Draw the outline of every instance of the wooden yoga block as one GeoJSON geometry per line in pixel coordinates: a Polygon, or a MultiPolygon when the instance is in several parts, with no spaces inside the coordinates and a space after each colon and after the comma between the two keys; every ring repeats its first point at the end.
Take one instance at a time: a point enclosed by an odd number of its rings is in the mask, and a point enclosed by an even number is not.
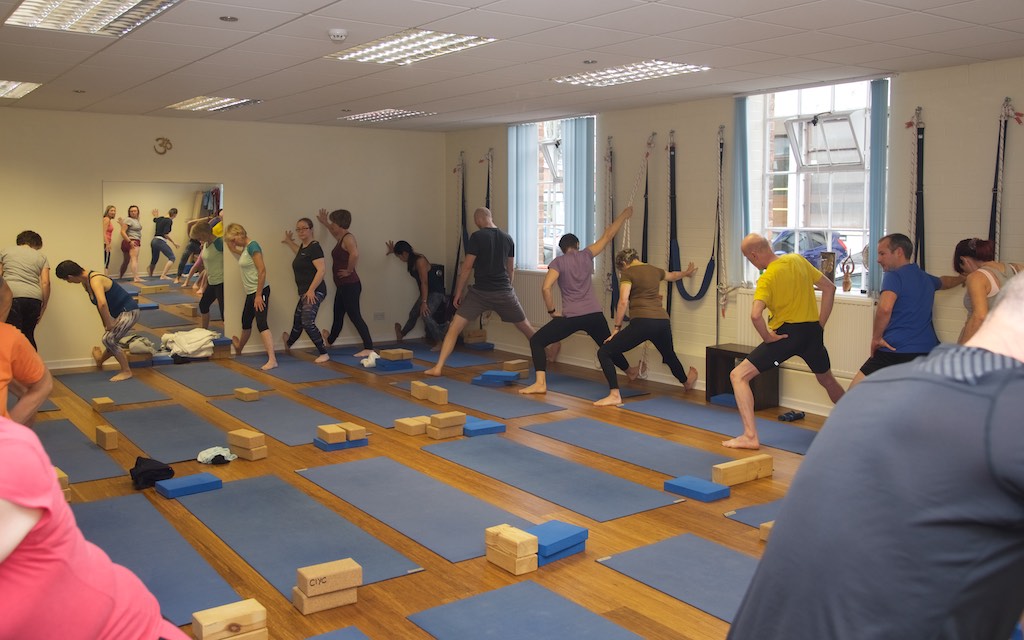
{"type": "Polygon", "coordinates": [[[260,392],[256,390],[246,387],[239,388],[234,388],[234,397],[243,401],[257,401],[260,397],[260,392]]]}
{"type": "Polygon", "coordinates": [[[430,386],[426,383],[421,381],[412,381],[411,383],[410,390],[413,398],[418,399],[428,399],[430,386]]]}
{"type": "Polygon", "coordinates": [[[65,490],[69,488],[69,476],[58,467],[54,467],[57,478],[61,489],[65,490]]]}
{"type": "Polygon", "coordinates": [[[431,425],[440,428],[463,425],[466,421],[466,414],[462,412],[454,411],[430,415],[430,421],[431,425]]]}
{"type": "Polygon", "coordinates": [[[511,528],[513,527],[507,523],[485,528],[485,542],[486,546],[497,546],[498,542],[498,538],[503,530],[511,528]]]}
{"type": "Polygon", "coordinates": [[[411,350],[398,348],[390,349],[381,350],[380,353],[381,358],[388,360],[409,360],[413,358],[413,353],[411,350]]]}
{"type": "Polygon", "coordinates": [[[138,287],[140,295],[143,295],[168,291],[169,287],[165,284],[158,285],[141,285],[138,287]]]}
{"type": "Polygon", "coordinates": [[[330,444],[335,444],[340,442],[344,442],[348,440],[347,431],[339,424],[330,424],[328,425],[322,425],[317,427],[317,437],[330,444]]]}
{"type": "Polygon", "coordinates": [[[538,554],[538,537],[515,527],[508,527],[500,530],[496,538],[497,542],[495,546],[498,550],[516,557],[523,557],[538,554]]]}
{"type": "Polygon", "coordinates": [[[521,575],[531,572],[536,571],[538,567],[538,559],[536,554],[520,557],[505,552],[493,546],[486,547],[486,559],[490,562],[514,575],[521,575]]]}
{"type": "Polygon", "coordinates": [[[766,477],[772,476],[773,470],[773,458],[767,454],[759,454],[752,456],[712,466],[712,481],[722,485],[730,486],[766,477]]]}
{"type": "Polygon", "coordinates": [[[773,529],[775,521],[773,520],[761,524],[759,528],[759,540],[767,542],[773,529]]]}
{"type": "Polygon", "coordinates": [[[304,616],[336,607],[357,603],[357,588],[345,589],[328,593],[318,596],[307,596],[297,586],[292,588],[292,603],[304,616]]]}
{"type": "Polygon", "coordinates": [[[427,399],[434,404],[448,404],[448,391],[446,388],[436,385],[432,385],[428,387],[428,395],[427,399]]]}
{"type": "Polygon", "coordinates": [[[131,353],[125,352],[130,365],[139,366],[145,366],[152,363],[153,358],[153,354],[147,353],[131,353]]]}
{"type": "Polygon", "coordinates": [[[437,427],[429,424],[426,428],[426,434],[433,439],[446,439],[463,435],[463,425],[456,425],[445,427],[437,427]]]}
{"type": "Polygon", "coordinates": [[[194,318],[200,315],[196,304],[186,303],[175,305],[177,311],[183,314],[187,317],[191,317],[194,318]]]}
{"type": "Polygon", "coordinates": [[[468,344],[485,342],[487,338],[487,333],[485,329],[467,329],[463,331],[463,341],[468,344]]]}
{"type": "Polygon", "coordinates": [[[231,357],[231,345],[217,345],[215,344],[213,348],[213,352],[210,359],[226,359],[231,357]]]}
{"type": "Polygon", "coordinates": [[[108,397],[97,397],[91,399],[91,405],[94,411],[102,413],[111,410],[116,406],[113,400],[108,397]]]}
{"type": "Polygon", "coordinates": [[[425,421],[418,418],[399,418],[394,421],[393,425],[396,431],[408,435],[421,435],[425,433],[429,423],[429,419],[425,421]]]}
{"type": "Polygon", "coordinates": [[[228,432],[228,444],[247,449],[252,449],[265,445],[265,434],[251,429],[238,429],[228,432]]]}
{"type": "Polygon", "coordinates": [[[230,445],[229,450],[240,458],[245,460],[254,461],[266,458],[268,455],[268,447],[265,445],[252,448],[247,448],[230,445]]]}
{"type": "Polygon", "coordinates": [[[95,429],[96,443],[105,450],[112,450],[118,448],[118,431],[107,425],[97,425],[95,429]]]}
{"type": "Polygon", "coordinates": [[[342,559],[300,568],[297,571],[296,585],[306,596],[317,596],[336,591],[353,588],[362,585],[363,579],[362,567],[351,558],[342,559]]]}
{"type": "Polygon", "coordinates": [[[347,439],[349,441],[363,440],[367,437],[366,428],[355,423],[349,422],[345,422],[337,425],[346,431],[347,439]]]}
{"type": "Polygon", "coordinates": [[[256,599],[248,599],[242,601],[208,609],[193,613],[192,620],[192,631],[198,640],[219,640],[236,637],[240,634],[267,628],[267,615],[266,610],[256,599]]]}
{"type": "Polygon", "coordinates": [[[62,491],[67,502],[71,502],[71,488],[67,488],[62,490],[62,491]]]}
{"type": "Polygon", "coordinates": [[[529,371],[529,362],[524,359],[516,359],[514,360],[510,360],[503,362],[503,370],[508,371],[529,371]]]}

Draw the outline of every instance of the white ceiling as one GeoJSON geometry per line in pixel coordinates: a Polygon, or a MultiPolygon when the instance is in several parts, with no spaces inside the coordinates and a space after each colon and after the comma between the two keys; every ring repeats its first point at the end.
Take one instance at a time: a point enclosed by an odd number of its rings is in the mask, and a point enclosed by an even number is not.
{"type": "MultiPolygon", "coordinates": [[[[444,131],[607,111],[1024,56],[1024,0],[218,0],[186,0],[122,39],[0,25],[0,80],[38,82],[44,85],[21,100],[0,100],[4,107],[231,120],[444,131]],[[412,27],[494,37],[498,42],[404,67],[326,60],[323,56],[412,27]],[[709,66],[712,71],[604,88],[588,88],[552,83],[549,78],[656,58],[709,66]],[[216,115],[166,110],[165,106],[200,95],[257,98],[263,103],[216,115]],[[384,107],[433,112],[437,115],[373,125],[353,124],[337,118],[384,107]],[[330,28],[345,28],[350,36],[342,44],[328,38],[330,28]],[[237,16],[238,22],[221,22],[220,16],[237,16]]],[[[7,19],[19,0],[0,0],[0,17],[7,19]]]]}

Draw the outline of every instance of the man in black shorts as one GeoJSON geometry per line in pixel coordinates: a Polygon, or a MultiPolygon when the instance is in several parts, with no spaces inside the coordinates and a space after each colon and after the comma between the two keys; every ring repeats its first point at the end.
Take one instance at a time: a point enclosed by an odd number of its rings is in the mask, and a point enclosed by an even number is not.
{"type": "Polygon", "coordinates": [[[932,351],[939,343],[932,321],[932,312],[935,292],[963,284],[965,275],[936,277],[924,271],[911,261],[913,254],[913,243],[907,235],[896,233],[879,239],[877,261],[884,271],[873,327],[869,358],[862,366],[851,382],[850,390],[867,376],[882,368],[911,361],[932,351]]]}
{"type": "Polygon", "coordinates": [[[514,271],[514,242],[510,236],[495,226],[490,209],[478,208],[474,213],[474,222],[478,228],[470,237],[453,296],[453,302],[457,311],[449,326],[442,345],[437,364],[424,373],[440,377],[445,362],[453,350],[459,336],[468,323],[489,310],[496,312],[502,321],[512,323],[528,339],[536,332],[527,319],[512,287],[512,278],[514,271]],[[474,275],[474,285],[463,294],[471,271],[474,275]]]}
{"type": "Polygon", "coordinates": [[[823,342],[823,329],[832,310],[836,286],[799,254],[775,255],[767,239],[757,233],[744,237],[741,247],[742,254],[762,273],[757,282],[751,313],[751,322],[764,341],[731,371],[730,378],[744,429],[743,435],[721,443],[728,448],[759,449],[750,381],[760,373],[779,365],[795,355],[803,359],[834,403],[845,393],[831,372],[829,356],[823,342]],[[816,286],[822,293],[821,309],[819,314],[814,290],[816,286]],[[770,312],[767,325],[762,315],[766,308],[770,312]]]}

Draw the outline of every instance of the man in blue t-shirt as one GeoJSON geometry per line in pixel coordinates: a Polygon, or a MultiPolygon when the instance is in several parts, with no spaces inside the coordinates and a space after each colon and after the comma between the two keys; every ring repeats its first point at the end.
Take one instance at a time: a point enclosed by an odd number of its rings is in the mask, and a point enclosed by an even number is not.
{"type": "Polygon", "coordinates": [[[910,261],[913,254],[913,243],[905,234],[895,233],[880,238],[878,245],[878,263],[885,272],[877,305],[870,348],[871,355],[850,383],[851,389],[867,376],[880,369],[909,361],[929,353],[939,342],[932,323],[932,312],[935,291],[948,289],[963,284],[965,276],[932,276],[910,261]]]}

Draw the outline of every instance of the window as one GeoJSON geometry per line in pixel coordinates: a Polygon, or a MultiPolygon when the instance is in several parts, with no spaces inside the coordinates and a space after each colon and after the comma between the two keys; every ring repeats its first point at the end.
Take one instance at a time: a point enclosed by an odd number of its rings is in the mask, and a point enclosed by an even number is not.
{"type": "Polygon", "coordinates": [[[558,240],[566,233],[575,233],[583,246],[594,241],[595,207],[595,123],[593,117],[571,119],[518,125],[509,128],[509,205],[510,231],[516,243],[516,267],[520,269],[546,269],[548,264],[558,253],[558,240]]]}
{"type": "MultiPolygon", "coordinates": [[[[749,228],[767,236],[776,254],[798,252],[820,269],[824,252],[834,252],[836,283],[842,284],[844,263],[852,270],[852,290],[857,291],[867,287],[867,273],[873,262],[865,257],[865,248],[870,246],[872,237],[869,220],[871,112],[871,82],[864,81],[839,85],[814,87],[754,96],[747,99],[748,138],[751,142],[748,173],[750,199],[749,228]]],[[[887,117],[887,107],[878,110],[881,118],[887,117]]],[[[747,279],[757,279],[752,270],[747,279]]]]}

